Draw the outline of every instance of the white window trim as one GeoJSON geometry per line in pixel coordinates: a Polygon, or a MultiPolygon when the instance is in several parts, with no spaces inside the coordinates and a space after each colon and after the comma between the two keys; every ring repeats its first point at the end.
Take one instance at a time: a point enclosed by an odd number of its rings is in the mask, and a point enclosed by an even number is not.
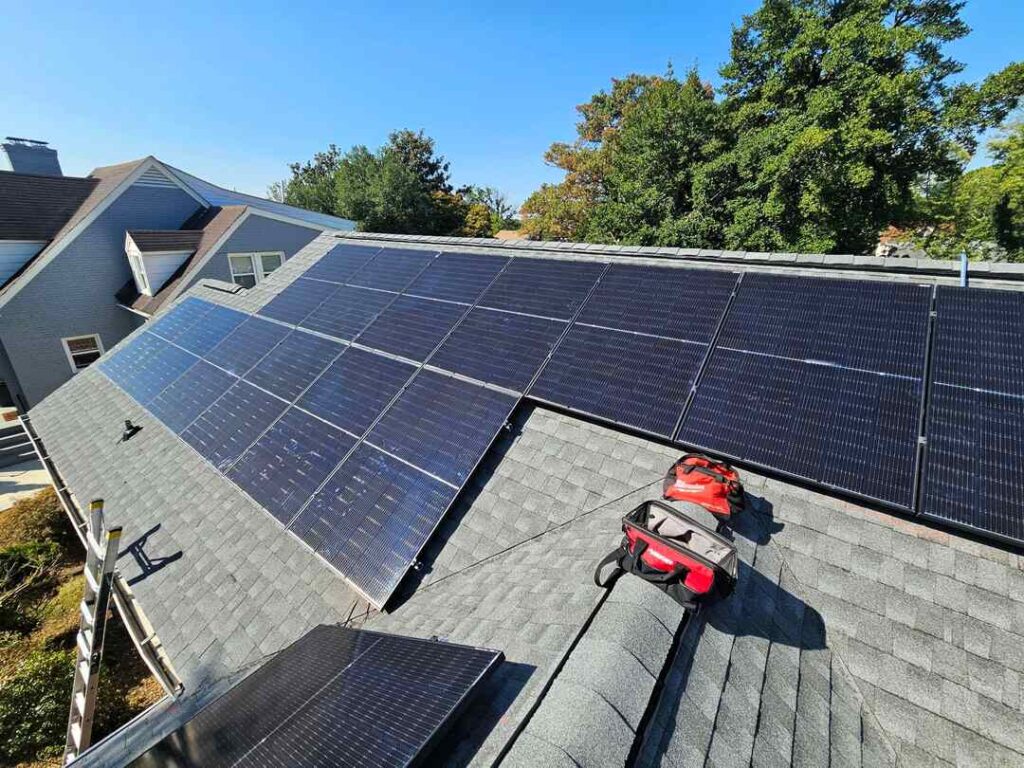
{"type": "Polygon", "coordinates": [[[253,273],[238,273],[242,276],[247,276],[250,274],[254,277],[255,285],[259,285],[270,273],[264,272],[262,264],[262,257],[267,256],[276,256],[280,258],[281,266],[286,262],[287,258],[283,251],[264,251],[260,252],[232,252],[227,254],[228,264],[232,282],[235,282],[236,273],[235,273],[231,258],[247,257],[253,269],[253,273]]]}
{"type": "Polygon", "coordinates": [[[76,367],[74,358],[68,342],[86,339],[91,339],[95,341],[96,347],[102,357],[105,351],[100,334],[87,334],[78,336],[61,338],[61,344],[73,374],[77,374],[79,371],[85,369],[76,367]]]}

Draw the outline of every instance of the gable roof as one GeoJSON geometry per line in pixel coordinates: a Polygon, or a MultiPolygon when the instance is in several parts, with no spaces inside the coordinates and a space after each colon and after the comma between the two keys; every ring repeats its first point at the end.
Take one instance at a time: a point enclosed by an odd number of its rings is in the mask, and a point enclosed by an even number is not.
{"type": "Polygon", "coordinates": [[[0,171],[0,240],[26,240],[47,241],[53,238],[68,221],[98,183],[96,179],[69,177],[37,175],[0,171]]]}
{"type": "MultiPolygon", "coordinates": [[[[136,749],[174,729],[191,696],[201,697],[223,679],[324,621],[495,648],[507,659],[441,749],[451,765],[552,765],[779,764],[886,765],[976,757],[983,764],[1015,764],[1024,760],[1024,713],[1019,709],[1024,640],[1024,557],[748,471],[742,474],[752,502],[732,527],[742,564],[736,593],[693,619],[651,586],[625,576],[608,592],[592,585],[593,566],[621,540],[620,517],[642,500],[660,495],[661,477],[680,449],[528,403],[489,452],[426,548],[389,614],[375,614],[326,566],[101,373],[90,367],[32,411],[32,421],[78,501],[103,495],[114,521],[151,556],[183,554],[154,574],[126,556],[121,567],[186,684],[186,701],[147,724],[136,749]],[[144,427],[134,439],[117,443],[124,417],[144,427]]],[[[267,303],[339,241],[329,234],[316,239],[257,288],[230,296],[199,285],[188,294],[248,311],[267,303]]],[[[82,765],[127,748],[128,737],[87,752],[82,765]]]]}

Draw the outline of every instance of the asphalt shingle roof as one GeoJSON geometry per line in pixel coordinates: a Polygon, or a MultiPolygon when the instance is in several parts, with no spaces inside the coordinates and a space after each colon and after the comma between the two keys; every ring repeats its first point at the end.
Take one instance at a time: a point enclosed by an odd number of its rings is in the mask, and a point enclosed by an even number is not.
{"type": "Polygon", "coordinates": [[[179,230],[132,230],[127,233],[141,252],[176,251],[194,251],[201,241],[203,234],[202,230],[183,228],[179,230]]]}
{"type": "Polygon", "coordinates": [[[49,241],[59,232],[99,182],[91,178],[63,177],[36,175],[0,171],[0,240],[26,240],[49,241]]]}
{"type": "MultiPolygon", "coordinates": [[[[643,766],[882,765],[1024,765],[1024,557],[745,471],[751,506],[736,520],[733,534],[741,559],[738,588],[730,598],[691,618],[652,586],[625,576],[608,592],[593,585],[592,568],[620,539],[620,517],[640,501],[660,495],[660,478],[679,450],[531,404],[521,406],[425,550],[386,614],[373,613],[320,561],[95,369],[88,369],[33,410],[35,426],[80,503],[100,494],[130,543],[141,538],[151,559],[169,558],[164,567],[147,575],[127,553],[121,566],[187,686],[183,700],[148,715],[135,730],[90,752],[82,765],[116,765],[175,727],[201,701],[314,624],[339,620],[384,631],[498,648],[507,658],[437,752],[450,765],[639,765],[643,766]],[[118,443],[124,417],[144,426],[135,439],[118,443]]],[[[189,293],[250,311],[266,302],[336,242],[330,235],[319,238],[254,290],[231,295],[200,287],[189,293]]]]}

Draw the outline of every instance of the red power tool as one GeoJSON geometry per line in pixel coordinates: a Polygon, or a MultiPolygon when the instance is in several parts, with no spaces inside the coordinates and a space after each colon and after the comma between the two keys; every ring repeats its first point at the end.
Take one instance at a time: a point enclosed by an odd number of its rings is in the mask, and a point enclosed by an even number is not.
{"type": "Polygon", "coordinates": [[[689,453],[680,458],[670,469],[664,480],[664,499],[692,502],[701,506],[719,518],[727,519],[741,511],[744,505],[744,492],[737,471],[725,462],[717,461],[703,454],[689,453]]]}

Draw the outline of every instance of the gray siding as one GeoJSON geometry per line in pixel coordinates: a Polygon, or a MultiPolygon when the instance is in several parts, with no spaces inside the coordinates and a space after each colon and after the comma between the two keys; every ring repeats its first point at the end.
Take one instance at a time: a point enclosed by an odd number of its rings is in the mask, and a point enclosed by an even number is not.
{"type": "Polygon", "coordinates": [[[320,234],[320,231],[267,218],[254,214],[249,216],[195,276],[187,287],[202,279],[217,279],[230,282],[232,278],[228,261],[228,253],[244,253],[272,251],[284,251],[287,260],[320,234]]]}
{"type": "Polygon", "coordinates": [[[18,402],[18,395],[24,396],[21,390],[20,383],[5,351],[2,344],[0,344],[0,380],[7,384],[10,394],[15,398],[15,402],[18,402]]]}
{"type": "Polygon", "coordinates": [[[0,311],[0,337],[29,405],[34,406],[73,375],[60,340],[64,337],[99,333],[105,350],[109,349],[138,326],[141,320],[116,304],[113,294],[132,277],[124,249],[125,232],[129,229],[176,229],[200,207],[196,200],[179,189],[134,186],[123,194],[13,298],[0,311]]]}

